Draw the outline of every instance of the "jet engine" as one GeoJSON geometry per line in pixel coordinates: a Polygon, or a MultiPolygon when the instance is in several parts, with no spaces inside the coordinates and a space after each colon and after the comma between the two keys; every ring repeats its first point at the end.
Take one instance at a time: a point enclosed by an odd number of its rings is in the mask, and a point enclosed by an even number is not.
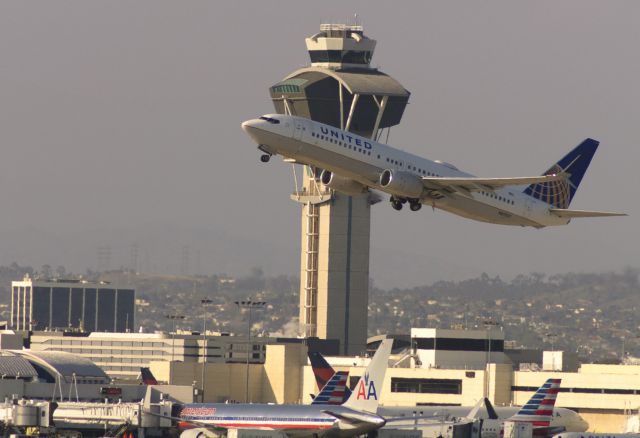
{"type": "Polygon", "coordinates": [[[206,428],[200,427],[198,428],[191,428],[184,431],[180,434],[180,438],[215,438],[223,436],[215,432],[206,428]]]}
{"type": "Polygon", "coordinates": [[[320,177],[322,184],[339,192],[349,195],[358,195],[364,193],[367,189],[367,187],[354,180],[337,175],[327,170],[323,170],[320,177]]]}
{"type": "Polygon", "coordinates": [[[417,175],[406,172],[387,169],[383,171],[380,177],[380,185],[395,195],[401,196],[402,197],[415,199],[420,198],[424,187],[421,178],[417,175]]]}

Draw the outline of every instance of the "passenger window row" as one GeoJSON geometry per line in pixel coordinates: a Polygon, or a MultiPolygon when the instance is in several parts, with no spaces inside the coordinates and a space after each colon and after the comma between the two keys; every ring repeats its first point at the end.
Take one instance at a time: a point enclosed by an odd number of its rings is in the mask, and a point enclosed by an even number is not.
{"type": "Polygon", "coordinates": [[[505,202],[509,204],[514,205],[515,203],[513,200],[505,198],[505,197],[491,193],[483,191],[479,192],[483,195],[493,199],[496,199],[502,202],[505,202]]]}
{"type": "Polygon", "coordinates": [[[328,142],[333,143],[353,151],[361,153],[364,155],[371,155],[371,151],[355,146],[357,145],[352,145],[345,142],[340,141],[323,135],[319,135],[313,132],[312,131],[312,136],[328,142]]]}

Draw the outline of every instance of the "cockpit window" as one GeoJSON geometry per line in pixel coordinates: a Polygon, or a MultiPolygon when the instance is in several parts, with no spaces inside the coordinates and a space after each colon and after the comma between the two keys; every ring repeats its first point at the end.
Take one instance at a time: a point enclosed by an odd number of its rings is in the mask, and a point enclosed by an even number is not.
{"type": "Polygon", "coordinates": [[[280,122],[279,120],[274,118],[263,116],[262,116],[258,119],[264,120],[270,123],[275,124],[279,124],[280,122]]]}

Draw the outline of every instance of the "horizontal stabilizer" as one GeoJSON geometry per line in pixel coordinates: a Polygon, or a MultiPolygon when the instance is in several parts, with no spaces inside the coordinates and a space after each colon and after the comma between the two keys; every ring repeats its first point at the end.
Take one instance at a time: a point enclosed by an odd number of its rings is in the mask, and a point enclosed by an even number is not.
{"type": "Polygon", "coordinates": [[[550,208],[549,211],[554,214],[562,218],[581,218],[602,217],[627,216],[627,213],[610,212],[579,210],[560,209],[554,208],[550,208]]]}
{"type": "Polygon", "coordinates": [[[480,190],[484,188],[493,189],[500,188],[505,186],[526,185],[550,182],[567,178],[567,173],[560,173],[556,174],[528,177],[488,178],[466,177],[422,177],[423,182],[427,188],[451,188],[453,189],[460,188],[468,190],[480,190]]]}
{"type": "MultiPolygon", "coordinates": [[[[372,415],[360,414],[356,411],[351,412],[347,411],[337,412],[338,411],[325,410],[323,412],[347,423],[354,425],[367,424],[371,423],[372,415]]],[[[383,425],[387,421],[381,417],[376,416],[383,425]]]]}

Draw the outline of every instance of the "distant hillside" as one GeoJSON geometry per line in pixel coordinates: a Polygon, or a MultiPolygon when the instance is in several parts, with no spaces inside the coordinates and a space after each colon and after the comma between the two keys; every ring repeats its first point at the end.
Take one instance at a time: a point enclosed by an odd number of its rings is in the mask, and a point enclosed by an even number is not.
{"type": "MultiPolygon", "coordinates": [[[[458,282],[439,282],[415,288],[383,290],[375,287],[371,290],[369,308],[369,333],[407,333],[412,326],[431,327],[483,327],[486,320],[499,321],[508,338],[526,347],[551,346],[577,352],[589,360],[612,360],[620,357],[624,351],[640,356],[640,327],[637,316],[640,305],[639,270],[627,269],[621,272],[589,273],[568,273],[548,277],[538,273],[520,275],[508,282],[484,274],[479,277],[458,282]]],[[[136,288],[139,301],[136,325],[147,331],[172,329],[172,322],[165,316],[169,314],[185,315],[185,319],[177,323],[177,328],[200,330],[205,312],[200,300],[209,299],[207,327],[215,330],[242,333],[246,332],[246,322],[234,302],[249,297],[266,301],[269,307],[254,317],[254,330],[294,336],[298,330],[297,322],[299,295],[299,279],[288,276],[267,277],[258,267],[235,279],[223,274],[189,277],[134,273],[126,270],[84,273],[84,278],[95,280],[99,279],[136,288]]],[[[30,267],[14,265],[0,267],[0,304],[6,304],[0,311],[3,318],[8,319],[10,299],[9,288],[11,280],[20,279],[24,274],[67,277],[73,276],[62,267],[43,266],[37,271],[30,267]]]]}

